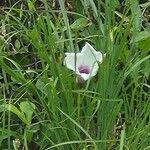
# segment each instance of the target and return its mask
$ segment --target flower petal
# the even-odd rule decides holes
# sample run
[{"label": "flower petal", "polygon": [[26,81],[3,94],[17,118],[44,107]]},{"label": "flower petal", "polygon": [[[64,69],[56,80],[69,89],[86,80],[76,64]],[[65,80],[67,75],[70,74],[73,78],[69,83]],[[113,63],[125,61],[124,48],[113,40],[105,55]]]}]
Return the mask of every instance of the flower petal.
[{"label": "flower petal", "polygon": [[82,73],[77,70],[76,73],[79,77],[80,78],[81,77],[84,81],[85,79],[85,81],[89,79],[97,74],[99,68],[98,63],[96,63],[92,66],[93,67],[89,69],[92,71],[88,74],[84,73]]},{"label": "flower petal", "polygon": [[103,60],[102,53],[101,52],[97,52],[87,41],[84,47],[83,46],[81,53],[87,56],[90,56],[91,59],[95,59],[95,61],[97,61],[101,63],[102,63],[102,58]]},{"label": "flower petal", "polygon": [[99,67],[97,61],[94,65],[93,67],[92,65],[90,77],[92,77],[96,75],[98,71]]},{"label": "flower petal", "polygon": [[[78,66],[78,61],[79,63],[82,55],[81,53],[75,53],[77,54],[73,53],[65,53],[66,56],[64,60],[64,64],[67,68],[72,70],[75,71]],[[75,60],[76,58],[76,63],[75,64]],[[76,57],[75,56],[76,54]]]},{"label": "flower petal", "polygon": [[80,53],[66,53],[65,52],[66,56],[64,60],[64,65],[71,70],[76,71],[74,72],[78,75],[77,76],[78,81],[82,80],[83,81],[87,80],[92,77],[96,75],[98,71],[99,67],[98,62],[102,63],[103,57],[103,56],[101,52],[97,52],[90,44],[86,42],[85,46],[82,49]]},{"label": "flower petal", "polygon": [[89,74],[76,74],[79,76],[77,76],[79,81],[82,80],[86,81],[87,80],[89,79]]}]

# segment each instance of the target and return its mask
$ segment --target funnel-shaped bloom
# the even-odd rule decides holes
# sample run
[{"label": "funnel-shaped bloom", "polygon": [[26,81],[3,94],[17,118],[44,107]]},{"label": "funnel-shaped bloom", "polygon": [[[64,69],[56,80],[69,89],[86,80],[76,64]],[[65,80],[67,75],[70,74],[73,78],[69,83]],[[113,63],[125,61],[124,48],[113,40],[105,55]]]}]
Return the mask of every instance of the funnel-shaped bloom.
[{"label": "funnel-shaped bloom", "polygon": [[87,80],[92,77],[96,75],[99,67],[97,62],[102,63],[103,57],[102,58],[102,54],[101,52],[97,52],[90,44],[86,42],[85,46],[82,49],[80,53],[66,53],[65,52],[66,56],[64,60],[64,65],[71,70],[73,70],[78,76],[80,78],[83,80]]}]

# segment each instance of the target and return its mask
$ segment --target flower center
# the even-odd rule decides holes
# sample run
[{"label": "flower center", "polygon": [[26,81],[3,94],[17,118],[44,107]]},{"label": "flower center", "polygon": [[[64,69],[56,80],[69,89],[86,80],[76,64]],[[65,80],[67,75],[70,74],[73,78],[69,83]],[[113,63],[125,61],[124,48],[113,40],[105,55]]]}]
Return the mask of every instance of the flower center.
[{"label": "flower center", "polygon": [[89,66],[84,66],[82,65],[78,67],[78,69],[80,73],[89,74],[90,72],[90,70]]}]

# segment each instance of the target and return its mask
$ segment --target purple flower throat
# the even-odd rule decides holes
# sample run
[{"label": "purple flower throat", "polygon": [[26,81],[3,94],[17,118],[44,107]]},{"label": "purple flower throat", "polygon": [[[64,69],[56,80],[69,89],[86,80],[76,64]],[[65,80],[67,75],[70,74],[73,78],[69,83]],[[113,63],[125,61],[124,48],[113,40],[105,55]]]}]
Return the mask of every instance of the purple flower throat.
[{"label": "purple flower throat", "polygon": [[89,66],[85,65],[80,65],[78,68],[78,69],[80,73],[89,74],[90,73],[90,69]]}]

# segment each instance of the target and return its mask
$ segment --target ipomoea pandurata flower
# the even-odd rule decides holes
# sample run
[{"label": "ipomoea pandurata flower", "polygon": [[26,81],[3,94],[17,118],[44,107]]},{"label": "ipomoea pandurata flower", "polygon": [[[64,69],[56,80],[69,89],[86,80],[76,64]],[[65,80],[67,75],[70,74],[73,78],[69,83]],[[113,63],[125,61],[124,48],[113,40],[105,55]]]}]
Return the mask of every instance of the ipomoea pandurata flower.
[{"label": "ipomoea pandurata flower", "polygon": [[99,64],[97,63],[102,63],[103,59],[103,54],[101,52],[97,52],[88,42],[86,42],[84,47],[82,48],[81,52],[75,53],[65,53],[66,56],[64,60],[64,64],[68,69],[72,70],[76,73],[78,78],[80,78],[85,81],[89,79],[97,74],[99,68]]}]

